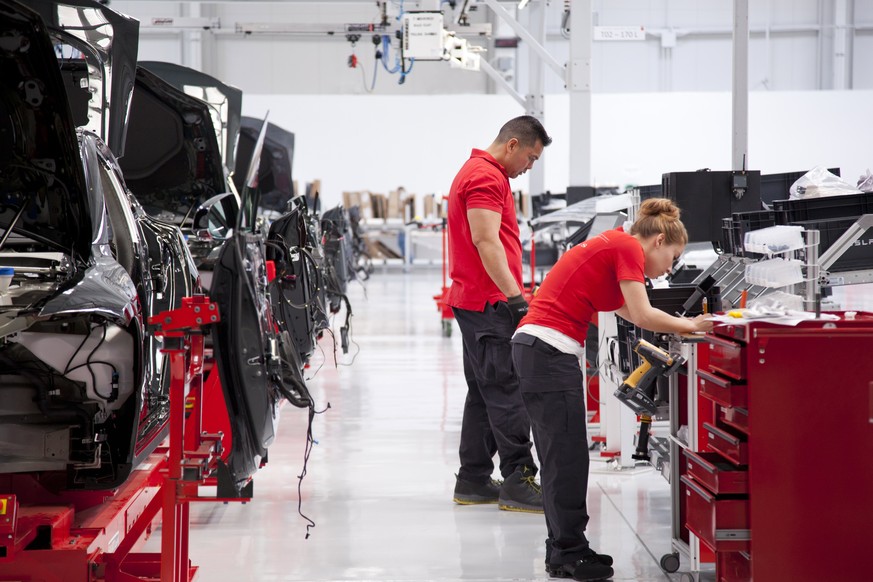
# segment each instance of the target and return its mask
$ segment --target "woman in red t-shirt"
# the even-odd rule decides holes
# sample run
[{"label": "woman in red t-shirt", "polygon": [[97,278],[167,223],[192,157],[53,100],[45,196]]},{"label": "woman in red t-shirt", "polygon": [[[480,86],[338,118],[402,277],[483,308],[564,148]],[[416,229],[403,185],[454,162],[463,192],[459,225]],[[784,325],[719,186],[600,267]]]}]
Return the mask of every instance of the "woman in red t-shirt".
[{"label": "woman in red t-shirt", "polygon": [[589,518],[586,505],[589,464],[584,383],[580,360],[584,360],[584,343],[589,322],[598,311],[612,311],[638,326],[652,331],[685,333],[711,330],[712,322],[706,315],[691,319],[673,316],[651,306],[645,287],[645,277],[656,278],[667,273],[684,250],[688,237],[677,206],[668,199],[649,199],[642,203],[637,219],[628,232],[618,229],[605,232],[576,246],[563,255],[544,280],[512,340],[513,360],[528,413],[541,466],[540,472],[548,537],[546,541],[546,567],[551,576],[570,577],[576,580],[602,580],[613,576],[612,557],[592,551],[584,534]]}]

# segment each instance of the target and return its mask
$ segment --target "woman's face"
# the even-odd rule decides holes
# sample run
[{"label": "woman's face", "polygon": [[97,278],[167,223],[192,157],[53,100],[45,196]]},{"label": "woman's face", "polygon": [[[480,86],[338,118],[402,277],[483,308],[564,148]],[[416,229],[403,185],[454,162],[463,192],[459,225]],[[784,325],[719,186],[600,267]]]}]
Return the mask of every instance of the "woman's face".
[{"label": "woman's face", "polygon": [[681,255],[684,251],[684,245],[678,244],[666,244],[664,234],[660,234],[655,237],[652,244],[646,253],[645,262],[645,275],[651,279],[657,278],[670,272],[674,263]]}]

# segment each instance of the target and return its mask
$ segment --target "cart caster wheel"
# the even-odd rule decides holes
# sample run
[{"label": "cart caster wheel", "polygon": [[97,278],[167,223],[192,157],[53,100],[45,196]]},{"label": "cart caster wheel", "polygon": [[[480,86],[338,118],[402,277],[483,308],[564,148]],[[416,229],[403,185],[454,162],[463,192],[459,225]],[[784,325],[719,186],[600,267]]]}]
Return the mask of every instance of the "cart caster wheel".
[{"label": "cart caster wheel", "polygon": [[442,333],[443,337],[451,337],[452,333],[452,328],[453,328],[451,320],[442,320]]},{"label": "cart caster wheel", "polygon": [[679,568],[680,564],[679,555],[676,553],[672,553],[663,555],[660,560],[660,566],[665,572],[672,573],[676,572]]}]

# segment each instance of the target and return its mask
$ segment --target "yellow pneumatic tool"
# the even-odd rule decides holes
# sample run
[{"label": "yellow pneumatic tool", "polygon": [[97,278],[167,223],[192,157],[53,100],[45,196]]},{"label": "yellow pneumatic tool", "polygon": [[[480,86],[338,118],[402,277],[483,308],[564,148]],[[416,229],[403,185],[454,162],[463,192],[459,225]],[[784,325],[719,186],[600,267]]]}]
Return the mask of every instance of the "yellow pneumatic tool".
[{"label": "yellow pneumatic tool", "polygon": [[633,349],[643,361],[628,377],[614,393],[615,397],[641,417],[640,433],[635,454],[631,457],[640,460],[648,460],[648,444],[649,430],[653,416],[657,411],[657,406],[653,399],[655,383],[659,377],[672,375],[686,360],[678,354],[672,354],[644,340],[640,339],[635,342]]}]

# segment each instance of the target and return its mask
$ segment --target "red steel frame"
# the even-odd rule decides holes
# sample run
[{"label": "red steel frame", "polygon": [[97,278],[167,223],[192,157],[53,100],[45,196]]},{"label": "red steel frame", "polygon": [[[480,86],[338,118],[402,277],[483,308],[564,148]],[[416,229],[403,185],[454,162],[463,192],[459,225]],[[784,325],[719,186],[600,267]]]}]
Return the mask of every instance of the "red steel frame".
[{"label": "red steel frame", "polygon": [[[219,321],[218,307],[203,295],[183,299],[183,307],[150,318],[149,323],[158,327],[167,345],[162,351],[169,356],[171,374],[169,440],[139,466],[122,486],[114,490],[50,492],[35,476],[27,474],[0,476],[0,503],[0,580],[26,580],[30,582],[191,582],[199,569],[191,565],[189,557],[189,511],[191,502],[247,502],[245,497],[208,497],[199,495],[199,486],[215,483],[212,475],[223,452],[223,434],[201,433],[205,395],[209,409],[219,408],[210,401],[222,393],[214,366],[204,387],[204,337],[200,328]],[[159,510],[163,524],[160,553],[133,553],[150,533]],[[189,392],[196,404],[186,426],[186,396]]]}]

